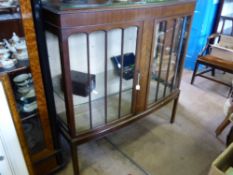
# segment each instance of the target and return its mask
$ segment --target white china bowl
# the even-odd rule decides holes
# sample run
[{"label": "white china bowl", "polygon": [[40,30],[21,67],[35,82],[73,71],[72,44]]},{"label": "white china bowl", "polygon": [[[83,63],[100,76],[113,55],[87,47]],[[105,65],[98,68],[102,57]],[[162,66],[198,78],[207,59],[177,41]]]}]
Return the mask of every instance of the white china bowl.
[{"label": "white china bowl", "polygon": [[31,87],[30,87],[24,86],[26,87],[21,87],[16,90],[21,94],[25,94],[28,93],[31,89]]},{"label": "white china bowl", "polygon": [[37,109],[37,102],[35,101],[29,104],[25,104],[23,107],[23,111],[26,112],[31,112]]},{"label": "white china bowl", "polygon": [[1,60],[1,65],[2,63],[3,68],[7,69],[11,68],[15,66],[15,61],[11,59],[4,59],[6,60]]},{"label": "white china bowl", "polygon": [[20,98],[22,100],[26,100],[24,99],[35,97],[35,90],[33,89],[32,88],[29,92]]},{"label": "white china bowl", "polygon": [[26,74],[28,73],[25,73],[18,75],[15,77],[14,76],[13,82],[16,83],[21,83],[31,77],[31,74],[30,73]]}]

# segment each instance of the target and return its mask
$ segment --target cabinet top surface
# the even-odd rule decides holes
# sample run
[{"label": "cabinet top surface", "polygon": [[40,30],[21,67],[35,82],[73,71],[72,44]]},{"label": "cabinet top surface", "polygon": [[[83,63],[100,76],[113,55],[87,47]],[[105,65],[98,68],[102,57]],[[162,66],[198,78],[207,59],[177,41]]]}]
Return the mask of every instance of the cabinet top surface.
[{"label": "cabinet top surface", "polygon": [[195,0],[44,0],[43,3],[43,8],[45,8],[56,13],[60,13],[68,11],[79,10],[83,9],[83,10],[87,9],[91,10],[92,9],[105,9],[126,8],[136,8],[145,7],[173,5],[185,3],[194,3],[197,1]]}]

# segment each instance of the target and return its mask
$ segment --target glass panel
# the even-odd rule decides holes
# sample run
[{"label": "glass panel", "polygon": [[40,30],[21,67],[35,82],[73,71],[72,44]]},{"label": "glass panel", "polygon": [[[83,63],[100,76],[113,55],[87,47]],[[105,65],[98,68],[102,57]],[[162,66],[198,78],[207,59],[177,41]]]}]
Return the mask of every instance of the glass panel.
[{"label": "glass panel", "polygon": [[46,40],[48,55],[50,69],[52,81],[54,92],[54,98],[56,110],[56,112],[60,118],[60,119],[66,123],[67,123],[66,112],[65,104],[64,99],[64,95],[62,91],[61,82],[61,76],[62,72],[61,68],[60,55],[59,45],[58,38],[57,36],[49,32],[46,32]]},{"label": "glass panel", "polygon": [[181,70],[183,65],[180,63],[182,63],[182,59],[184,59],[185,55],[184,55],[185,53],[186,45],[188,41],[189,33],[188,29],[190,28],[191,22],[191,17],[188,16],[188,17],[181,18],[178,20],[180,24],[179,23],[180,28],[179,33],[177,37],[179,38],[179,43],[177,48],[176,68],[175,68],[176,70],[175,77],[172,83],[172,89],[174,89],[178,88],[181,75],[178,75],[182,73],[182,72],[178,70]]},{"label": "glass panel", "polygon": [[176,88],[178,83],[178,78],[177,76],[180,59],[183,55],[182,54],[185,48],[185,44],[182,39],[185,34],[182,29],[186,26],[183,27],[184,22],[183,18],[174,19],[163,21],[156,25],[155,29],[154,44],[154,55],[151,66],[151,75],[150,88],[148,98],[148,105],[152,104],[158,100],[167,96],[172,92],[172,90]]},{"label": "glass panel", "polygon": [[174,68],[176,55],[174,52],[173,47],[175,34],[176,20],[169,20],[167,21],[167,25],[166,36],[164,46],[165,48],[163,56],[164,57],[160,59],[163,59],[161,67],[161,73],[160,80],[161,78],[160,85],[161,85],[160,87],[162,91],[162,93],[159,93],[158,99],[159,99],[166,96],[168,91],[168,88],[171,87],[171,83],[173,78],[174,78]]},{"label": "glass panel", "polygon": [[[97,31],[89,34],[83,33],[79,33],[71,35],[68,40],[70,61],[71,75],[73,89],[73,98],[76,129],[78,133],[97,127],[131,113],[134,69],[135,65],[137,33],[137,27],[130,27],[126,29],[115,29],[108,31]],[[60,89],[58,94],[62,94],[62,89]]]},{"label": "glass panel", "polygon": [[43,135],[43,129],[41,127],[40,121],[37,116],[37,118],[32,118],[24,121],[23,124],[24,131],[29,148],[31,153],[35,153],[41,151],[45,147]]},{"label": "glass panel", "polygon": [[[185,23],[184,18],[178,18],[176,21],[176,28],[174,41],[173,48],[173,53],[175,57],[175,63],[174,68],[175,72],[174,73],[174,77],[171,84],[170,91],[171,92],[175,89],[177,88],[178,79],[177,74],[180,67],[179,65],[181,57],[183,56],[181,54],[182,52],[183,49],[184,51],[185,43],[183,43],[184,39],[185,32],[184,34],[185,28],[184,28]],[[187,34],[186,34],[187,36],[189,35]]]},{"label": "glass panel", "polygon": [[137,27],[131,27],[124,30],[124,55],[125,53],[123,64],[124,71],[123,75],[122,84],[121,105],[121,116],[123,116],[131,113],[132,100],[133,86],[133,82],[135,65],[136,57],[137,37]]},{"label": "glass panel", "polygon": [[[160,88],[160,84],[160,82],[159,84],[161,73],[162,63],[163,59],[162,61],[163,54],[165,50],[164,46],[165,40],[165,36],[167,24],[166,21],[162,21],[164,22],[161,22],[155,26],[154,39],[154,48],[152,61],[151,66],[150,78],[151,78],[150,82],[150,86],[148,98],[148,104],[155,103],[153,102],[157,101],[158,97],[161,96],[162,91],[158,89]],[[159,94],[160,92],[160,96]]]},{"label": "glass panel", "polygon": [[111,121],[124,116],[131,113],[133,85],[134,67],[135,69],[136,57],[137,30],[137,27],[130,27],[125,29],[115,29],[108,32],[108,74],[107,93],[108,97],[107,98],[107,121]]},{"label": "glass panel", "polygon": [[94,75],[90,75],[90,79],[88,75],[90,68],[88,64],[88,59],[90,63],[90,54],[88,54],[90,47],[88,49],[88,35],[83,33],[79,33],[81,34],[75,34],[70,36],[68,40],[69,46],[70,66],[71,72],[71,76],[73,88],[73,98],[74,110],[75,120],[76,132],[79,132],[90,129],[92,127],[91,114],[92,111],[90,109],[91,105],[90,100],[91,96],[88,94],[91,92],[95,89],[95,84],[97,77]]},{"label": "glass panel", "polygon": [[90,49],[90,71],[91,77],[95,78],[95,83],[94,87],[95,87],[91,92],[91,110],[93,117],[92,116],[93,127],[96,127],[104,124],[105,122],[105,71],[105,32],[101,31],[97,31],[99,32],[94,32],[90,34],[90,41],[89,45]]},{"label": "glass panel", "polygon": [[170,76],[169,83],[168,81],[169,86],[166,92],[166,95],[169,95],[172,91],[174,80],[176,75],[176,71],[178,67],[180,54],[179,45],[181,41],[181,37],[183,24],[183,18],[177,18],[174,22],[174,35],[172,48],[171,59],[171,67],[169,73],[169,78]]},{"label": "glass panel", "polygon": [[118,64],[113,60],[114,56],[118,56],[121,55],[121,46],[122,40],[121,42],[122,34],[122,30],[120,29],[114,29],[112,30],[107,32],[107,48],[108,52],[107,67],[107,121],[112,121],[118,118],[119,112],[118,114],[119,108],[119,101],[120,83],[120,79],[119,72],[117,68],[117,66],[119,67],[120,65],[116,65]]}]

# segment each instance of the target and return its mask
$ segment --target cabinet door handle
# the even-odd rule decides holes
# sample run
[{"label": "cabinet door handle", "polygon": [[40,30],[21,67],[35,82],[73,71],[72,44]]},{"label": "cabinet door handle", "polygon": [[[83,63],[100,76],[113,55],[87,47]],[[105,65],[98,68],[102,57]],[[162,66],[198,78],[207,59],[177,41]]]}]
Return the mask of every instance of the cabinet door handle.
[{"label": "cabinet door handle", "polygon": [[137,79],[136,90],[139,91],[140,89],[140,81],[141,75],[139,71],[138,73]]}]

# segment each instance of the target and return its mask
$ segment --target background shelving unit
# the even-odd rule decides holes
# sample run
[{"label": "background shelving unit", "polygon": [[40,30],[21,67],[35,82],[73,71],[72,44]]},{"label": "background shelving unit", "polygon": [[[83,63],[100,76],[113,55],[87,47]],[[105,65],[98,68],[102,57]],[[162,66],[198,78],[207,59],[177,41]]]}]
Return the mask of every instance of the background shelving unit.
[{"label": "background shelving unit", "polygon": [[[10,68],[5,68],[0,65],[0,75],[7,74],[10,80],[14,95],[14,100],[15,98],[19,119],[16,125],[21,125],[22,129],[19,134],[24,136],[27,143],[26,144],[29,150],[29,155],[31,158],[34,169],[36,174],[47,174],[58,168],[62,161],[61,162],[60,152],[58,144],[55,140],[54,128],[51,124],[50,117],[48,112],[41,72],[40,71],[40,67],[39,56],[37,48],[37,41],[31,4],[30,0],[15,1],[11,6],[0,6],[0,23],[1,29],[0,38],[1,42],[4,39],[8,40],[12,37],[12,33],[15,32],[17,36],[25,39],[27,47],[28,59],[18,60],[14,67]],[[23,111],[22,108],[25,104],[19,99],[21,97],[17,91],[18,88],[13,80],[17,76],[22,74],[30,74],[32,77],[32,83],[28,84],[29,88],[35,92],[35,97],[37,105],[37,108],[32,111]]]}]

